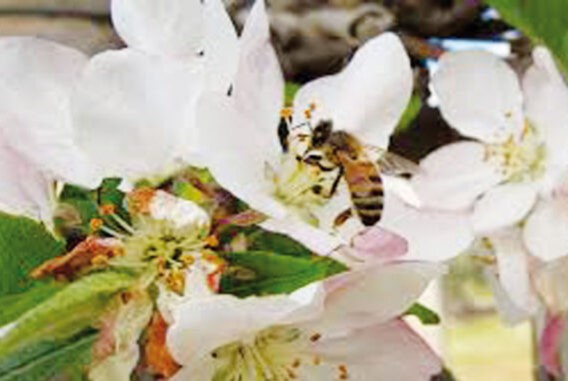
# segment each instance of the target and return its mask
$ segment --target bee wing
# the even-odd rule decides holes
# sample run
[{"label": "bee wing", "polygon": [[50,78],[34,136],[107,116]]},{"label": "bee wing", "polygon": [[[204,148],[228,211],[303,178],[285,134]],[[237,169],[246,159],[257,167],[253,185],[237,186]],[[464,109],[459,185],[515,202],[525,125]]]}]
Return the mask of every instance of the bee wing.
[{"label": "bee wing", "polygon": [[382,174],[394,176],[411,176],[420,172],[420,168],[418,164],[406,158],[378,147],[368,147],[375,153],[375,157],[377,157],[376,162],[379,167]]}]

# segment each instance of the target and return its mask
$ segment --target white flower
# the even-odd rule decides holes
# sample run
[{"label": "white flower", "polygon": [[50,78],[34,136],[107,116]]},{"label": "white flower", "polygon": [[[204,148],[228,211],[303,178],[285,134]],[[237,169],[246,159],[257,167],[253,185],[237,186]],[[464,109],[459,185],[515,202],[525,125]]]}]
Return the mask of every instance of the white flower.
[{"label": "white flower", "polygon": [[312,284],[288,296],[250,297],[242,300],[230,295],[218,295],[202,298],[192,298],[174,308],[173,321],[167,335],[167,344],[175,360],[184,367],[171,380],[240,380],[290,379],[315,380],[347,379],[354,380],[374,380],[378,379],[408,381],[428,380],[440,371],[440,362],[423,342],[399,317],[419,295],[430,280],[441,273],[440,266],[416,263],[408,263],[368,268],[340,275],[327,280],[322,284]]},{"label": "white flower", "polygon": [[88,59],[84,54],[58,44],[33,38],[19,37],[0,38],[0,182],[4,186],[0,196],[0,204],[3,210],[43,220],[49,223],[52,217],[54,193],[54,181],[58,180],[88,187],[97,186],[99,178],[88,160],[75,144],[69,104],[72,91]]},{"label": "white flower", "polygon": [[472,222],[475,233],[482,235],[504,227],[511,226],[523,219],[534,205],[539,194],[547,194],[568,163],[568,151],[562,145],[568,135],[568,113],[565,106],[568,102],[568,90],[555,66],[550,53],[543,48],[536,48],[533,55],[535,64],[526,72],[521,85],[512,69],[499,59],[489,53],[473,51],[444,54],[440,62],[440,69],[433,78],[433,87],[439,97],[442,114],[459,132],[475,141],[461,142],[442,147],[425,158],[421,164],[425,171],[415,179],[417,190],[426,205],[444,209],[466,209],[473,205]]},{"label": "white flower", "polygon": [[[308,122],[314,127],[320,120],[331,120],[337,130],[349,132],[364,144],[386,149],[389,139],[409,99],[412,89],[412,74],[408,57],[398,38],[392,34],[385,34],[370,41],[360,48],[347,68],[338,74],[321,78],[307,84],[300,89],[294,102],[294,112],[289,124],[292,130],[290,151],[284,153],[280,143],[277,128],[283,103],[284,84],[278,62],[270,41],[268,22],[263,1],[257,1],[250,14],[240,40],[241,44],[235,79],[230,93],[211,93],[203,95],[198,108],[199,141],[207,165],[219,183],[255,209],[270,217],[262,226],[267,229],[285,233],[297,239],[317,253],[327,254],[346,242],[332,230],[333,218],[350,206],[349,195],[344,184],[331,199],[323,193],[330,188],[338,172],[324,174],[314,166],[298,161],[296,156],[303,147],[298,135]],[[388,189],[391,181],[385,179]]]},{"label": "white flower", "polygon": [[216,0],[202,1],[173,1],[161,2],[120,0],[113,2],[113,18],[115,26],[130,47],[121,50],[103,52],[90,60],[82,53],[55,43],[32,38],[5,38],[0,41],[0,98],[0,179],[4,187],[0,200],[3,210],[42,219],[50,224],[55,196],[54,180],[95,188],[102,177],[115,176],[131,180],[162,175],[183,160],[188,160],[195,151],[193,144],[194,106],[204,83],[209,87],[228,86],[228,79],[234,70],[234,60],[219,60],[219,52],[226,58],[237,48],[236,33],[221,2]]}]

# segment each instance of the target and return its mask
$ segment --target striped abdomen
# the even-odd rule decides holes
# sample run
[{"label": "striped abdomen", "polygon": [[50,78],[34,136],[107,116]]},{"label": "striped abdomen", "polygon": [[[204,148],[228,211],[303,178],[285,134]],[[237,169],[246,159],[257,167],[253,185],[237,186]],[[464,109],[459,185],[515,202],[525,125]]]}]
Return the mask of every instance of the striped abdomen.
[{"label": "striped abdomen", "polygon": [[373,162],[365,160],[352,160],[342,156],[341,163],[343,168],[344,176],[349,188],[354,209],[362,223],[366,226],[371,226],[377,223],[381,218],[383,209],[384,197],[383,184],[377,167]]}]

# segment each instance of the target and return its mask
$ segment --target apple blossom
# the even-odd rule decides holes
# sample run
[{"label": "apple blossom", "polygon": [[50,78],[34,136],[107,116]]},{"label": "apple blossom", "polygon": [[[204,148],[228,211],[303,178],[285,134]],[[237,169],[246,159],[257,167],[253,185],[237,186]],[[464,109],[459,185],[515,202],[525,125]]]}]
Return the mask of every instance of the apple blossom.
[{"label": "apple blossom", "polygon": [[411,381],[428,380],[441,371],[440,361],[399,317],[419,295],[430,280],[441,274],[441,268],[435,264],[401,263],[384,266],[376,266],[338,275],[319,284],[312,284],[288,296],[284,295],[239,299],[231,295],[215,295],[199,298],[191,298],[173,308],[171,325],[168,331],[167,344],[174,358],[183,367],[171,380],[229,380],[300,379],[304,380],[345,379],[361,380],[374,379],[391,379]]},{"label": "apple blossom", "polygon": [[[353,228],[349,227],[343,237],[332,228],[336,215],[351,206],[345,183],[340,185],[338,193],[330,198],[327,194],[338,172],[324,173],[318,168],[296,158],[305,152],[305,141],[301,139],[308,125],[314,126],[319,120],[332,120],[335,126],[354,135],[364,144],[386,149],[389,138],[409,99],[412,89],[412,74],[408,57],[396,35],[386,34],[369,41],[359,49],[348,66],[341,73],[316,80],[303,86],[296,95],[293,111],[284,111],[291,133],[288,139],[289,149],[283,151],[277,132],[283,100],[284,84],[276,56],[270,42],[268,22],[263,1],[258,1],[251,11],[242,35],[238,66],[230,93],[205,92],[198,105],[199,144],[203,149],[204,161],[218,182],[253,208],[269,216],[261,227],[290,235],[319,254],[328,254],[346,242],[344,238],[353,237]],[[387,205],[393,195],[390,189],[400,189],[411,200],[412,192],[404,180],[385,177]],[[355,226],[360,231],[363,226]]]},{"label": "apple blossom", "polygon": [[512,225],[522,220],[535,204],[539,195],[549,193],[568,163],[567,152],[561,144],[563,131],[568,116],[562,104],[568,101],[568,91],[548,51],[539,47],[533,52],[534,64],[527,72],[521,85],[514,71],[498,58],[488,53],[477,51],[447,53],[440,59],[440,68],[433,78],[433,87],[440,100],[440,107],[443,115],[462,135],[475,140],[450,144],[435,151],[425,158],[421,164],[424,170],[414,181],[425,205],[450,210],[473,208],[472,223],[475,233],[481,235]]}]

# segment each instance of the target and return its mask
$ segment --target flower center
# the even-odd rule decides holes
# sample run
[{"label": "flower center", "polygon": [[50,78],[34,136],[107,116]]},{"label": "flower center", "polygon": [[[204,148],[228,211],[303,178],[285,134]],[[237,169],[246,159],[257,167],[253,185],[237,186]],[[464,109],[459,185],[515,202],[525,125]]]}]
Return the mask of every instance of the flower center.
[{"label": "flower center", "polygon": [[297,328],[285,326],[274,326],[260,332],[250,340],[235,342],[224,346],[212,352],[211,356],[215,359],[216,369],[213,379],[215,381],[236,381],[240,380],[269,381],[284,381],[305,379],[300,375],[309,373],[315,368],[326,367],[329,372],[337,377],[328,378],[342,380],[348,379],[348,369],[344,364],[334,366],[324,362],[322,358],[311,350],[311,346],[321,339],[321,334],[317,333],[309,335]]},{"label": "flower center", "polygon": [[533,181],[541,177],[544,173],[545,167],[546,151],[545,146],[540,140],[537,131],[527,122],[520,136],[510,135],[503,143],[487,144],[485,148],[485,160],[497,166],[502,174],[508,182],[516,182]]},{"label": "flower center", "polygon": [[311,105],[306,111],[306,122],[292,127],[291,112],[288,108],[282,112],[288,127],[289,134],[286,138],[286,152],[282,154],[280,165],[277,169],[267,168],[267,177],[273,186],[273,193],[276,198],[296,211],[302,218],[311,223],[318,224],[309,210],[327,203],[332,195],[331,190],[339,174],[339,168],[324,171],[316,165],[306,163],[303,159],[304,155],[310,150],[311,135],[310,114],[316,107]]},{"label": "flower center", "polygon": [[165,278],[167,284],[174,291],[182,292],[185,284],[186,270],[195,264],[207,273],[212,275],[217,274],[222,264],[215,254],[205,247],[212,245],[208,236],[210,227],[209,217],[205,211],[195,204],[187,200],[183,200],[161,191],[153,191],[148,195],[134,194],[134,205],[129,204],[129,208],[134,212],[132,225],[125,221],[113,211],[106,213],[114,223],[112,228],[105,226],[100,226],[101,230],[121,240],[123,248],[124,255],[111,260],[110,264],[118,267],[145,268],[150,263],[156,264],[158,275]]}]

